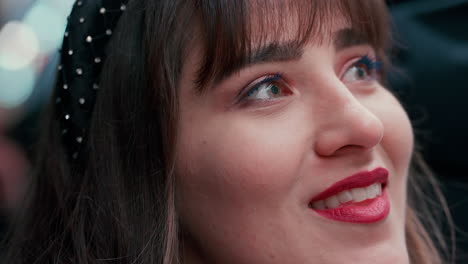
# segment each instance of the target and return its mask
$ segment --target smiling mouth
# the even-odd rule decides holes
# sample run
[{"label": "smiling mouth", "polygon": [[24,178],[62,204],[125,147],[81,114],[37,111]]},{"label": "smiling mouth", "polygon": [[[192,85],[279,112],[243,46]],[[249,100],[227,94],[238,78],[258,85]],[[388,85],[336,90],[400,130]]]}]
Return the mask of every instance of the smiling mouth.
[{"label": "smiling mouth", "polygon": [[359,188],[354,188],[350,190],[346,190],[341,192],[326,199],[317,201],[310,204],[310,208],[314,209],[322,210],[327,209],[332,209],[368,200],[370,200],[382,195],[382,189],[384,188],[383,184],[379,183],[375,183],[367,187]]},{"label": "smiling mouth", "polygon": [[334,184],[329,188],[315,197],[310,201],[309,206],[313,211],[326,218],[337,221],[359,223],[372,223],[380,221],[386,218],[390,211],[390,202],[387,195],[386,189],[388,178],[388,171],[382,167],[371,171],[362,172],[349,177]]}]

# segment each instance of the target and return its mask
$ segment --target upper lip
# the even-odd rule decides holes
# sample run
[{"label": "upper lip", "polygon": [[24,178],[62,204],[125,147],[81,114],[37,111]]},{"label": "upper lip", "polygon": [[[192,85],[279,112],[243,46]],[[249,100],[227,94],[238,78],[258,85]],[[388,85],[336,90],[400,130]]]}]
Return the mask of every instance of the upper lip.
[{"label": "upper lip", "polygon": [[379,167],[371,171],[364,171],[357,173],[335,183],[331,186],[311,199],[310,204],[316,201],[323,200],[337,194],[343,191],[351,189],[356,188],[366,187],[375,183],[381,183],[386,184],[388,180],[388,170],[384,168]]}]

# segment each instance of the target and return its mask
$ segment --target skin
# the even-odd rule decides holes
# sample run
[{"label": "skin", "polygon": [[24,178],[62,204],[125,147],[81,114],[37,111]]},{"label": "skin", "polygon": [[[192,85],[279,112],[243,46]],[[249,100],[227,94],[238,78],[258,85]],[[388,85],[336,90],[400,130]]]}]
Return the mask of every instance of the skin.
[{"label": "skin", "polygon": [[[406,199],[405,192],[409,165],[413,147],[413,134],[407,115],[395,97],[375,79],[350,81],[344,77],[355,61],[364,55],[373,54],[373,48],[367,45],[353,46],[337,51],[331,40],[320,45],[309,44],[304,47],[302,56],[297,60],[264,63],[250,66],[233,75],[202,95],[196,95],[194,82],[201,59],[201,43],[195,40],[182,72],[180,83],[180,118],[177,151],[177,207],[183,232],[184,263],[370,263],[409,263],[405,241],[404,226]],[[322,217],[307,207],[310,199],[334,183],[360,171],[372,170],[382,166],[390,172],[387,192],[392,206],[388,217],[378,223],[362,224],[339,222]],[[248,104],[236,103],[236,95],[252,81],[279,72],[287,80],[280,85],[282,93],[271,101],[251,100]],[[343,27],[336,26],[334,32]]]}]

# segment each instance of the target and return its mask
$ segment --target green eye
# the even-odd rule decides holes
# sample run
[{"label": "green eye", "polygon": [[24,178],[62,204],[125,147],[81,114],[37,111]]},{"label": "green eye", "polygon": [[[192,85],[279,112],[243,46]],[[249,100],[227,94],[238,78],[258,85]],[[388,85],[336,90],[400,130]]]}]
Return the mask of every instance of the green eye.
[{"label": "green eye", "polygon": [[367,72],[361,67],[357,69],[357,74],[358,78],[362,79],[366,77],[367,76]]},{"label": "green eye", "polygon": [[280,74],[271,75],[264,77],[260,80],[252,85],[252,87],[245,94],[241,100],[250,101],[263,101],[270,100],[283,97],[290,94],[290,90],[287,87],[287,85]]},{"label": "green eye", "polygon": [[237,101],[239,104],[250,105],[263,105],[272,101],[278,101],[284,98],[293,94],[292,90],[281,74],[280,73],[272,75],[267,75],[258,79],[243,89],[242,94]]},{"label": "green eye", "polygon": [[359,81],[371,81],[377,78],[378,71],[381,66],[381,62],[376,61],[370,57],[366,55],[360,58],[359,60],[349,67],[343,76],[343,82],[347,83]]},{"label": "green eye", "polygon": [[282,92],[283,88],[276,84],[272,83],[261,83],[261,84],[255,87],[248,92],[245,99],[248,100],[270,100],[272,99],[279,98],[285,95],[285,92]]},{"label": "green eye", "polygon": [[357,65],[355,65],[348,69],[343,78],[344,81],[347,82],[364,81],[369,79],[370,74],[365,66]]},{"label": "green eye", "polygon": [[270,90],[274,95],[275,93],[275,95],[279,93],[279,89],[276,85],[272,85],[274,86],[271,86]]}]

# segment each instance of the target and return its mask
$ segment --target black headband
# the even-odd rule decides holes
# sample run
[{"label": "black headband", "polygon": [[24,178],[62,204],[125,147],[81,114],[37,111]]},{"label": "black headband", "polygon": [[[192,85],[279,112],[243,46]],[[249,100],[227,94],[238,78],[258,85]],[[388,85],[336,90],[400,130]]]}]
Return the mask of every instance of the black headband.
[{"label": "black headband", "polygon": [[83,146],[87,140],[90,121],[99,87],[99,81],[103,63],[106,57],[106,47],[121,15],[126,9],[127,0],[77,0],[69,17],[61,51],[61,59],[58,68],[58,76],[54,93],[55,107],[55,119],[59,122],[62,139],[68,157],[71,162],[78,162],[83,151]]}]

